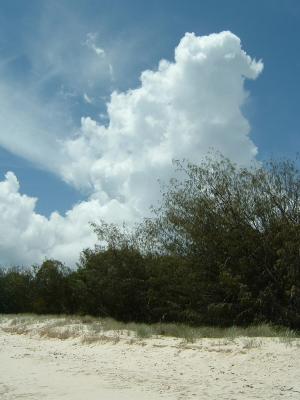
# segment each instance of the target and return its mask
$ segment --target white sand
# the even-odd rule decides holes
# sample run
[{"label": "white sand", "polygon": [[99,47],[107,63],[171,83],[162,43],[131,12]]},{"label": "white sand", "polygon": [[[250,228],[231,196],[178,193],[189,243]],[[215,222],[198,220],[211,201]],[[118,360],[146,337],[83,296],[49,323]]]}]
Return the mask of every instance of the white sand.
[{"label": "white sand", "polygon": [[257,339],[241,338],[234,341],[221,341],[217,339],[205,339],[192,344],[183,344],[181,340],[169,338],[158,338],[141,340],[131,344],[122,339],[117,343],[108,342],[104,343],[82,344],[79,338],[63,340],[41,338],[36,335],[18,335],[2,331],[0,323],[0,400],[26,399],[35,400],[102,400],[207,399],[233,400],[252,399],[295,399],[300,400],[300,343],[298,339],[288,343],[283,343],[277,339]]}]

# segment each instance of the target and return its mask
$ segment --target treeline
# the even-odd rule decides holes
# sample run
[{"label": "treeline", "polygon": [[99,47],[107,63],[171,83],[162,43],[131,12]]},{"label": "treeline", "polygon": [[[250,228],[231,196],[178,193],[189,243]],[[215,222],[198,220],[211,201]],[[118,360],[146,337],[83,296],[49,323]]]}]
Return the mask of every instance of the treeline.
[{"label": "treeline", "polygon": [[133,229],[126,229],[103,223],[94,227],[102,246],[83,251],[77,267],[74,271],[56,260],[46,260],[40,266],[24,269],[0,269],[0,313],[17,313],[21,312],[87,314],[127,321],[152,322],[182,322],[195,325],[246,325],[264,322],[300,329],[300,172],[295,160],[273,161],[247,168],[240,168],[224,158],[206,160],[200,165],[176,163],[181,180],[173,180],[165,187],[160,207],[152,211],[154,216]]}]

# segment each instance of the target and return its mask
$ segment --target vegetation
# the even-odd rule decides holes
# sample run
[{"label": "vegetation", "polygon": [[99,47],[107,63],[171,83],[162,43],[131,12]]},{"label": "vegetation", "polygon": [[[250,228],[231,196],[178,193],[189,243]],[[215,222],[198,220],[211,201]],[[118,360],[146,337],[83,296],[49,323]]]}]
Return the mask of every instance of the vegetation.
[{"label": "vegetation", "polygon": [[55,260],[46,260],[40,266],[24,269],[13,268],[0,270],[0,313],[19,313],[26,312],[60,314],[87,314],[99,317],[110,317],[124,322],[189,324],[195,326],[245,326],[266,323],[300,329],[300,172],[295,161],[286,160],[266,163],[248,168],[240,168],[224,158],[206,160],[200,165],[185,163],[176,165],[182,180],[173,180],[163,189],[163,199],[159,208],[153,210],[153,218],[146,220],[134,230],[128,230],[104,223],[94,227],[101,243],[106,245],[83,251],[76,270],[72,270]]},{"label": "vegetation", "polygon": [[228,328],[214,327],[192,327],[184,324],[176,323],[162,323],[148,324],[131,322],[127,323],[114,320],[110,318],[104,318],[85,316],[49,315],[21,314],[16,315],[6,314],[0,316],[0,328],[7,333],[20,334],[37,335],[42,337],[55,338],[62,340],[72,338],[80,338],[82,342],[88,344],[96,342],[112,342],[116,343],[122,340],[129,344],[133,344],[138,340],[149,338],[155,338],[163,336],[181,339],[186,343],[193,343],[204,338],[221,339],[227,342],[232,341],[238,338],[242,338],[245,346],[249,346],[254,343],[258,343],[257,338],[278,338],[280,342],[287,344],[294,344],[298,345],[299,333],[287,328],[279,327],[263,324],[247,327],[232,327]]}]

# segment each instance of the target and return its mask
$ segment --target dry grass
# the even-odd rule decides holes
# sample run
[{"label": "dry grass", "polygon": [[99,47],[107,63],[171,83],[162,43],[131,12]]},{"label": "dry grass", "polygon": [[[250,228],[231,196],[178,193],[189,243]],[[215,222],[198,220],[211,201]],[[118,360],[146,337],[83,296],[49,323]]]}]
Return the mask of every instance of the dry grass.
[{"label": "dry grass", "polygon": [[260,346],[261,342],[256,338],[269,337],[277,337],[280,342],[290,345],[295,341],[295,339],[300,337],[299,333],[285,328],[275,327],[265,324],[245,328],[235,327],[226,328],[210,327],[191,327],[183,324],[167,323],[148,324],[132,323],[125,323],[114,320],[110,318],[99,318],[88,316],[69,316],[63,315],[59,316],[24,314],[26,315],[0,315],[0,329],[6,332],[14,334],[26,334],[37,335],[41,337],[55,338],[63,340],[71,338],[80,338],[83,343],[89,344],[97,342],[105,342],[118,343],[122,338],[129,343],[136,343],[137,340],[162,336],[173,337],[182,339],[184,343],[193,343],[197,340],[207,338],[212,338],[221,339],[223,344],[238,338],[243,338],[243,347],[249,349]]},{"label": "dry grass", "polygon": [[262,340],[261,340],[257,338],[244,338],[242,342],[244,350],[245,349],[250,349],[257,348],[262,346]]},{"label": "dry grass", "polygon": [[88,335],[82,336],[81,343],[86,344],[91,344],[97,342],[106,343],[110,342],[109,343],[117,344],[121,339],[120,336],[116,335],[111,336],[103,334],[98,335],[94,334],[95,335],[92,334]]}]

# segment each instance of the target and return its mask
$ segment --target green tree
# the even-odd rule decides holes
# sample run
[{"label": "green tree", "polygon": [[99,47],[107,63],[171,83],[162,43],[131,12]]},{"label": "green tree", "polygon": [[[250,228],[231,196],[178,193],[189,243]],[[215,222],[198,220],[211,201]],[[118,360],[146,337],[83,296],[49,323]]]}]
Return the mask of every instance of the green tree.
[{"label": "green tree", "polygon": [[27,312],[31,310],[32,292],[32,280],[33,278],[30,270],[27,270],[19,268],[13,268],[6,270],[0,270],[0,313],[14,313]]},{"label": "green tree", "polygon": [[55,314],[67,312],[67,278],[70,272],[62,263],[56,260],[45,260],[40,267],[36,268],[34,283],[34,296],[33,311],[39,313],[46,313]]},{"label": "green tree", "polygon": [[190,274],[193,278],[192,292],[197,294],[194,298],[195,311],[203,323],[218,324],[245,324],[265,320],[279,323],[299,325],[298,297],[299,279],[299,266],[300,174],[295,162],[287,161],[273,162],[249,168],[240,168],[224,158],[218,159],[207,159],[200,165],[176,163],[180,173],[186,177],[182,180],[173,180],[165,189],[161,206],[155,210],[155,218],[146,222],[145,233],[148,239],[149,250],[159,255],[168,255],[189,265]]}]

